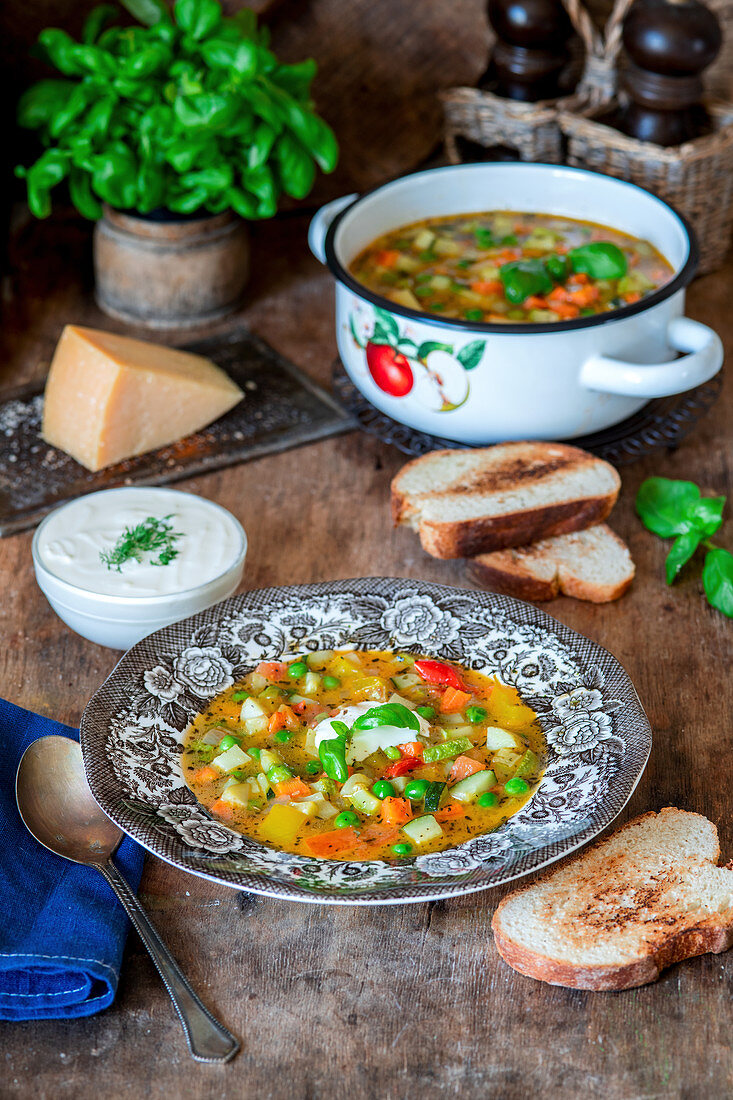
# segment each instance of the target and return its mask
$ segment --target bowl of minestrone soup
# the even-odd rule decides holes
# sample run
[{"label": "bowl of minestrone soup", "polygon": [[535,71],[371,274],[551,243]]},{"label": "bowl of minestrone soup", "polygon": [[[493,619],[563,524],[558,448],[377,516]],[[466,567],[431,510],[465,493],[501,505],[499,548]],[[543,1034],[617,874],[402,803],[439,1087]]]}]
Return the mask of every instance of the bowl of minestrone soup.
[{"label": "bowl of minestrone soup", "polygon": [[697,268],[697,248],[691,227],[669,204],[635,185],[583,169],[520,163],[456,165],[405,176],[360,197],[352,195],[328,204],[312,219],[310,246],[336,277],[336,325],[340,359],[355,385],[381,412],[418,430],[470,444],[525,438],[573,438],[616,424],[641,408],[651,398],[682,392],[710,379],[722,366],[723,346],[713,330],[684,316],[684,293]]}]

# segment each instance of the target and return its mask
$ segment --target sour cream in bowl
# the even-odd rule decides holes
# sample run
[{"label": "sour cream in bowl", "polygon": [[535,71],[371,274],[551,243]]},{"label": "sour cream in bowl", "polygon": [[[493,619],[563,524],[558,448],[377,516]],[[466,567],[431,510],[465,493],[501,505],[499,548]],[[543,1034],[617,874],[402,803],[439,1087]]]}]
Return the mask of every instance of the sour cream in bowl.
[{"label": "sour cream in bowl", "polygon": [[246,535],[239,521],[223,507],[193,494],[162,488],[143,487],[104,490],[72,501],[51,513],[38,527],[31,546],[37,582],[57,615],[73,630],[92,641],[117,649],[126,649],[153,631],[204,609],[231,595],[241,581],[247,545]]}]

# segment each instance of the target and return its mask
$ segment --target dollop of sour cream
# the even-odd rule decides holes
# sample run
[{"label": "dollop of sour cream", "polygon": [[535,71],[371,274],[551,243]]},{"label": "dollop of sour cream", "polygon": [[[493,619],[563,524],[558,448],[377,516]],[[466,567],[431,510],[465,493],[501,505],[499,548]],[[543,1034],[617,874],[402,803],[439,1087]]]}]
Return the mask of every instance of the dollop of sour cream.
[{"label": "dollop of sour cream", "polygon": [[[223,508],[193,494],[160,488],[122,488],[106,490],[80,498],[58,509],[44,524],[38,546],[39,557],[46,569],[58,578],[84,590],[99,594],[137,597],[168,595],[187,591],[220,577],[236,564],[243,551],[243,532],[237,521]],[[177,555],[166,565],[153,564],[158,555],[155,551],[143,553],[141,562],[130,558],[122,563],[119,572],[102,561],[100,554],[112,551],[123,532],[145,522],[150,517],[161,520],[167,517],[172,530],[181,536],[173,542]]]},{"label": "dollop of sour cream", "polygon": [[[347,742],[346,749],[346,762],[351,765],[361,762],[375,751],[412,741],[419,737],[428,738],[431,725],[421,716],[413,712],[420,726],[419,731],[388,725],[366,730],[356,730]],[[343,722],[350,728],[357,719],[381,704],[374,702],[367,702],[342,707],[330,717],[324,719],[316,726],[315,747],[317,753],[322,741],[338,737],[337,731],[333,727],[333,721]]]}]

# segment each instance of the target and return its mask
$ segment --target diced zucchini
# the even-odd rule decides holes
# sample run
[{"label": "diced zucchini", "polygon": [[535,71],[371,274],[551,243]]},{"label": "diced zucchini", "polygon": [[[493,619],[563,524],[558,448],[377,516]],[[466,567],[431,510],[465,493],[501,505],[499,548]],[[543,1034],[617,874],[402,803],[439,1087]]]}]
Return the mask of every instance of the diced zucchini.
[{"label": "diced zucchini", "polygon": [[[398,691],[403,691],[414,687],[423,686],[424,682],[415,672],[396,673],[392,678],[392,682]],[[414,704],[403,699],[404,704],[414,708]]]},{"label": "diced zucchini", "polygon": [[[259,699],[273,705],[279,705],[282,698],[282,693],[280,689],[273,685],[269,685],[266,689],[259,694]],[[250,700],[245,701],[249,702]]]},{"label": "diced zucchini", "polygon": [[429,763],[447,759],[458,756],[462,753],[470,750],[473,746],[471,741],[465,737],[452,739],[441,744],[427,746],[424,751],[424,760]]},{"label": "diced zucchini", "polygon": [[407,784],[410,780],[408,776],[400,776],[398,777],[394,777],[389,780],[397,793],[399,794],[403,793]]},{"label": "diced zucchini", "polygon": [[303,681],[303,685],[302,689],[304,694],[308,696],[315,694],[319,689],[321,681],[321,677],[316,672],[309,671],[306,675]]},{"label": "diced zucchini", "polygon": [[435,811],[439,809],[445,798],[446,792],[446,784],[442,782],[431,782],[425,792],[424,799],[424,807],[426,811]]},{"label": "diced zucchini", "polygon": [[379,812],[381,805],[381,800],[378,798],[367,789],[362,787],[357,787],[349,796],[349,800],[354,808],[369,815],[373,815]]},{"label": "diced zucchini", "polygon": [[227,784],[219,799],[230,805],[246,809],[252,795],[251,786],[248,780],[231,784]]},{"label": "diced zucchini", "polygon": [[514,774],[517,778],[535,774],[539,771],[540,763],[538,758],[532,750],[527,749],[519,761]]},{"label": "diced zucchini", "polygon": [[253,793],[254,791],[255,783],[259,789],[259,793],[263,796],[266,796],[269,789],[269,783],[266,777],[263,773],[260,773],[250,781],[253,787]]},{"label": "diced zucchini", "polygon": [[467,803],[476,801],[479,797],[497,784],[496,776],[493,770],[485,770],[476,772],[460,781],[450,788],[448,794],[453,798],[461,802]]},{"label": "diced zucchini", "polygon": [[517,764],[520,758],[521,754],[507,749],[500,749],[492,758],[492,767],[496,774],[499,782],[503,782],[514,773]]},{"label": "diced zucchini", "polygon": [[323,651],[318,651],[308,654],[306,661],[310,669],[319,670],[323,669],[334,656],[334,650],[325,650]]},{"label": "diced zucchini", "polygon": [[223,772],[229,772],[250,763],[252,758],[237,745],[233,746],[215,757],[212,763],[217,769]]},{"label": "diced zucchini", "polygon": [[334,793],[336,789],[335,782],[328,777],[324,776],[310,784],[311,789],[315,792],[318,792],[329,795]]},{"label": "diced zucchini", "polygon": [[306,754],[312,757],[317,758],[319,754],[316,748],[316,741],[317,731],[316,727],[312,727],[307,730],[304,742],[304,750]]},{"label": "diced zucchini", "polygon": [[510,732],[499,727],[493,726],[489,726],[486,731],[486,744],[488,749],[494,751],[506,748],[510,749],[514,749],[518,747],[520,743],[517,737]]},{"label": "diced zucchini", "polygon": [[305,823],[306,817],[291,805],[279,803],[272,806],[260,829],[260,835],[263,840],[278,845],[287,845],[292,843],[298,833]]},{"label": "diced zucchini", "polygon": [[408,822],[402,826],[402,832],[414,843],[418,845],[422,845],[438,839],[443,836],[443,830],[433,815],[425,815]]},{"label": "diced zucchini", "polygon": [[268,685],[268,680],[263,676],[256,672],[250,673],[249,682],[249,686],[254,693],[257,694],[265,689]]}]

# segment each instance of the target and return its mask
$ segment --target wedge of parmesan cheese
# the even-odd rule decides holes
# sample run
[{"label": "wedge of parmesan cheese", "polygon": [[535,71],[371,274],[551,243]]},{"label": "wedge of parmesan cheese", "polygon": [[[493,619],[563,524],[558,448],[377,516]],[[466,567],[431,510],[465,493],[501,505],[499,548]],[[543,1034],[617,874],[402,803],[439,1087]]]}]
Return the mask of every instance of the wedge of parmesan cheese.
[{"label": "wedge of parmesan cheese", "polygon": [[48,443],[64,451],[92,471],[172,443],[208,425],[236,405],[244,395],[240,389],[217,365],[201,356],[107,332],[69,325],[64,328],[52,361],[46,385],[42,433]]}]

